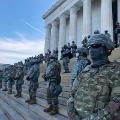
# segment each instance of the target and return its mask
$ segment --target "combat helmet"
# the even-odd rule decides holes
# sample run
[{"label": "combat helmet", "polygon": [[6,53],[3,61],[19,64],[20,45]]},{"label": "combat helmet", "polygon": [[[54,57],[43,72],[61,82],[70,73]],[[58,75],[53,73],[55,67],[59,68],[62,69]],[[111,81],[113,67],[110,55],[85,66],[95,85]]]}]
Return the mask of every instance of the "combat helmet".
[{"label": "combat helmet", "polygon": [[79,53],[80,56],[87,56],[89,54],[89,50],[87,48],[83,47],[79,48],[77,48],[76,53]]},{"label": "combat helmet", "polygon": [[101,45],[105,47],[109,50],[113,50],[114,49],[114,45],[111,39],[112,38],[110,38],[103,34],[93,34],[95,35],[91,36],[88,42],[88,46],[97,45]]},{"label": "combat helmet", "polygon": [[56,54],[51,54],[49,58],[52,59],[53,59],[57,60],[58,58]]}]

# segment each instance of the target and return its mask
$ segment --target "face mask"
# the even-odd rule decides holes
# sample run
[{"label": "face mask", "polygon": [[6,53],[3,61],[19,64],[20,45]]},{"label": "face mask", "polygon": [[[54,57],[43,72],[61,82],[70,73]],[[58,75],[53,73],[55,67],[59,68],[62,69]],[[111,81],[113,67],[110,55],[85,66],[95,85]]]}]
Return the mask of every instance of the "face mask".
[{"label": "face mask", "polygon": [[106,53],[108,53],[106,49],[104,47],[100,46],[98,47],[90,47],[90,55],[93,63],[93,67],[100,66],[108,63],[109,62],[108,58],[108,54]]}]

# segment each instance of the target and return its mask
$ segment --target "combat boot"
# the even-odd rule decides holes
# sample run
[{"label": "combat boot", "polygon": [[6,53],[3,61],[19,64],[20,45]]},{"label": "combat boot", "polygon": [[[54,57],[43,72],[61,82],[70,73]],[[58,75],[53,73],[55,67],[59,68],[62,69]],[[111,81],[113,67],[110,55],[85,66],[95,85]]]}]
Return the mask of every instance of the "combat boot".
[{"label": "combat boot", "polygon": [[16,97],[18,96],[18,91],[16,95],[13,96]]},{"label": "combat boot", "polygon": [[53,105],[49,105],[49,107],[45,109],[44,108],[44,112],[51,112],[53,109]]},{"label": "combat boot", "polygon": [[5,88],[1,91],[9,91],[7,90],[9,89]]},{"label": "combat boot", "polygon": [[20,91],[16,97],[18,98],[22,97],[22,96]]},{"label": "combat boot", "polygon": [[36,104],[37,102],[36,103],[36,98],[32,98],[28,103],[32,105],[32,104]]},{"label": "combat boot", "polygon": [[59,113],[58,108],[58,106],[56,105],[52,107],[54,108],[53,109],[50,113],[50,115],[55,115]]},{"label": "combat boot", "polygon": [[9,89],[7,94],[12,94],[12,89]]},{"label": "combat boot", "polygon": [[30,95],[30,99],[29,99],[24,102],[29,103],[31,101],[32,97]]},{"label": "combat boot", "polygon": [[24,102],[28,103],[32,100],[30,99],[29,99]]}]

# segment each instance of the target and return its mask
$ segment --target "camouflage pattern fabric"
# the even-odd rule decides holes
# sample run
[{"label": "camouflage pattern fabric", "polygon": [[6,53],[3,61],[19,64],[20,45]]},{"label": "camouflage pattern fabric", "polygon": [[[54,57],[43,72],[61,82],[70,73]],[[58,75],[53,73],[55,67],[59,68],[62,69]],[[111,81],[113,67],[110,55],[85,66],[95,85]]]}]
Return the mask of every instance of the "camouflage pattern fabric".
[{"label": "camouflage pattern fabric", "polygon": [[[116,119],[120,112],[120,63],[115,62],[113,63],[107,64],[95,69],[95,68],[88,67],[83,70],[82,74],[80,74],[77,80],[77,84],[78,84],[77,90],[73,99],[73,110],[72,108],[74,114],[75,113],[73,120],[74,120],[75,116],[79,116],[79,120],[119,120],[120,118]],[[72,111],[68,111],[71,112],[73,112]]]},{"label": "camouflage pattern fabric", "polygon": [[27,75],[30,81],[29,90],[29,95],[34,98],[35,96],[36,98],[36,95],[37,89],[39,85],[38,81],[39,73],[39,64],[35,63],[36,64],[32,65]]},{"label": "camouflage pattern fabric", "polygon": [[79,57],[75,63],[74,63],[71,73],[71,86],[72,86],[74,81],[82,70],[87,66],[90,62],[87,58]]},{"label": "camouflage pattern fabric", "polygon": [[24,79],[23,81],[24,75],[23,68],[19,67],[16,69],[16,77],[15,75],[16,81],[16,90],[20,92],[22,92],[22,86],[24,83]]},{"label": "camouflage pattern fabric", "polygon": [[[47,90],[47,100],[48,104],[50,104],[57,105],[58,103],[58,97],[61,92],[62,91],[59,91],[61,79],[60,72],[61,74],[61,67],[60,63],[56,60],[52,60],[54,61],[50,62],[46,70],[45,75],[49,84]],[[56,92],[58,94],[53,94]]]}]

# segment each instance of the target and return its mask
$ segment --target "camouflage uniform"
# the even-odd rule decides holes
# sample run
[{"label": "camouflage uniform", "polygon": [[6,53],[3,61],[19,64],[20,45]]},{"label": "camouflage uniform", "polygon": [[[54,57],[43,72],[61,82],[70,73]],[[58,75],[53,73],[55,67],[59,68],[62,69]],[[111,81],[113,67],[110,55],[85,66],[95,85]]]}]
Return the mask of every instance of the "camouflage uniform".
[{"label": "camouflage uniform", "polygon": [[[85,68],[76,80],[76,81],[73,86],[74,91],[74,96],[72,100],[70,100],[74,102],[73,103],[71,107],[72,108],[69,112],[68,110],[68,114],[71,120],[120,120],[120,63],[116,62],[110,63],[107,57],[108,56],[110,55],[109,51],[110,49],[113,50],[113,46],[112,41],[104,36],[99,34],[92,37],[91,38],[89,41],[90,50],[90,54],[92,62],[92,65]],[[97,51],[99,50],[101,50],[101,51]]]},{"label": "camouflage uniform", "polygon": [[21,97],[22,90],[22,86],[24,83],[24,79],[23,81],[24,76],[23,67],[23,63],[21,62],[19,62],[16,69],[16,73],[15,77],[16,83],[16,88],[17,94],[14,96],[19,98],[20,97]]},{"label": "camouflage uniform", "polygon": [[90,60],[87,59],[88,51],[89,53],[88,49],[83,47],[84,48],[78,48],[76,51],[76,53],[80,54],[79,55],[75,57],[77,57],[77,61],[74,63],[71,73],[71,89],[73,85],[73,83],[74,81],[82,70],[89,64],[90,64]]},{"label": "camouflage uniform", "polygon": [[57,60],[57,56],[55,55],[51,55],[50,57],[50,61],[45,73],[43,78],[47,81],[48,81],[47,96],[47,101],[49,105],[49,107],[43,111],[46,112],[51,112],[51,115],[57,114],[58,112],[58,97],[59,95],[62,91],[62,89],[60,85],[61,79],[60,72],[61,74],[61,66],[59,62]]},{"label": "camouflage uniform", "polygon": [[0,90],[2,87],[2,71],[0,69]]},{"label": "camouflage uniform", "polygon": [[8,89],[7,82],[8,84],[8,71],[9,70],[5,69],[3,75],[2,74],[2,79],[4,87],[5,88],[1,91],[7,91]]},{"label": "camouflage uniform", "polygon": [[85,37],[82,42],[82,46],[87,48],[88,46],[88,39],[89,38]]},{"label": "camouflage uniform", "polygon": [[8,94],[12,94],[12,88],[15,83],[15,78],[14,80],[15,74],[15,66],[12,66],[12,65],[7,69],[9,69],[8,72]]},{"label": "camouflage uniform", "polygon": [[77,46],[74,41],[72,41],[71,50],[74,58],[76,56],[76,52]]},{"label": "camouflage uniform", "polygon": [[119,24],[116,29],[117,39],[118,46],[120,47],[120,24]]},{"label": "camouflage uniform", "polygon": [[27,80],[30,81],[29,89],[29,93],[30,99],[28,100],[25,101],[28,102],[30,104],[36,104],[36,95],[37,89],[39,85],[38,81],[39,73],[39,64],[36,59],[32,59],[34,60],[31,60],[31,67],[28,73],[27,74]]},{"label": "camouflage uniform", "polygon": [[67,47],[65,44],[63,51],[62,49],[62,55],[63,65],[65,73],[69,73],[69,69],[68,64],[70,62],[69,55],[70,51],[71,52]]}]

